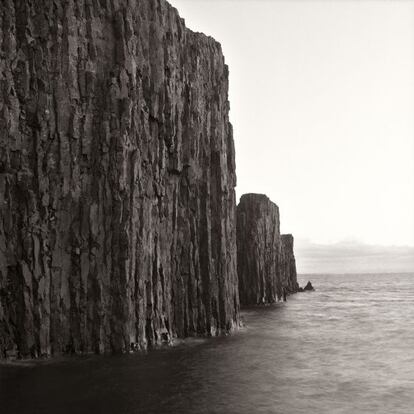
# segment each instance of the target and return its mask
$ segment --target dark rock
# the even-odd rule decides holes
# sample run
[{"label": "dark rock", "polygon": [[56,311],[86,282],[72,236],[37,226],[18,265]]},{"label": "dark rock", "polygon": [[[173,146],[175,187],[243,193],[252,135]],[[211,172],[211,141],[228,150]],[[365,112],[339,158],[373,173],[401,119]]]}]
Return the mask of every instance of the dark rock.
[{"label": "dark rock", "polygon": [[303,287],[303,291],[313,291],[315,290],[310,281],[308,281],[308,282],[304,288]]},{"label": "dark rock", "polygon": [[274,302],[281,299],[285,300],[288,294],[296,292],[299,287],[297,283],[295,261],[293,253],[293,237],[289,235],[280,236],[279,210],[276,204],[270,201],[267,196],[259,194],[246,194],[241,197],[237,210],[237,248],[240,304],[245,305],[250,305]]},{"label": "dark rock", "polygon": [[279,271],[281,275],[281,279],[282,283],[286,290],[289,294],[299,292],[299,285],[297,279],[296,262],[294,252],[294,237],[290,234],[286,234],[281,236],[281,241],[279,255]]},{"label": "dark rock", "polygon": [[63,352],[126,352],[165,342],[171,338],[227,332],[238,324],[239,312],[236,265],[235,194],[235,159],[231,125],[228,116],[228,70],[219,44],[211,38],[186,29],[176,10],[163,0],[118,1],[110,2],[43,1],[41,7],[31,0],[15,2],[4,0],[0,12],[0,356],[16,348],[21,356],[57,354]]},{"label": "dark rock", "polygon": [[271,303],[282,297],[283,293],[282,287],[278,272],[278,252],[280,245],[279,208],[264,195],[258,194],[243,194],[237,207],[237,263],[239,282],[239,290],[240,304],[245,305]]}]

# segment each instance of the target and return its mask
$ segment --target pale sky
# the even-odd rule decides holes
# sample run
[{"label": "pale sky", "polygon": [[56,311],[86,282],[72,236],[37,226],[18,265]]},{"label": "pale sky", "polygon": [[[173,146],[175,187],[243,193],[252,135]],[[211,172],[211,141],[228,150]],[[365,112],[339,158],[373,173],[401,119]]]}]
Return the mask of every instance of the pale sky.
[{"label": "pale sky", "polygon": [[230,70],[230,85],[231,121],[234,127],[238,183],[237,197],[247,192],[265,193],[280,206],[282,231],[294,234],[297,240],[326,244],[352,241],[375,245],[414,245],[414,1],[404,0],[383,1],[367,0],[170,0],[191,29],[209,34],[220,42]]}]

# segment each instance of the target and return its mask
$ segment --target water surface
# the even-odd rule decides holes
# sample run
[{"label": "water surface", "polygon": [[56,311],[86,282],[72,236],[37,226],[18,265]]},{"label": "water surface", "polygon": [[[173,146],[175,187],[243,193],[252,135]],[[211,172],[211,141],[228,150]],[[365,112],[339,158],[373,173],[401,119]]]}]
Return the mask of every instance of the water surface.
[{"label": "water surface", "polygon": [[87,357],[0,366],[0,410],[1,414],[16,413],[124,413],[128,414],[173,413],[212,413],[234,414],[275,413],[285,414],[388,413],[397,414],[414,412],[414,275],[313,275],[299,280],[303,286],[310,277],[317,292],[296,294],[286,303],[244,311],[245,329],[233,336],[203,340],[190,340],[184,345],[143,355],[133,355],[118,357]]}]

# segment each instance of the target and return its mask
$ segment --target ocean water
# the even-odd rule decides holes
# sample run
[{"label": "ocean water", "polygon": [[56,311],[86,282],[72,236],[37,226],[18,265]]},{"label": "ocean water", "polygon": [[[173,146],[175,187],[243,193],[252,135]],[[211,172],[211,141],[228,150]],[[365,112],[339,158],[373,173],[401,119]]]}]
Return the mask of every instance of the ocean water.
[{"label": "ocean water", "polygon": [[235,335],[205,340],[190,340],[179,346],[146,354],[115,357],[87,357],[0,365],[0,413],[31,413],[112,413],[116,414],[185,413],[253,414],[257,413],[306,414],[366,413],[385,414],[414,413],[414,274],[389,274],[384,275],[315,275],[299,278],[302,286],[310,279],[317,290],[310,293],[300,293],[289,298],[288,302],[244,311],[243,316],[246,327]]}]

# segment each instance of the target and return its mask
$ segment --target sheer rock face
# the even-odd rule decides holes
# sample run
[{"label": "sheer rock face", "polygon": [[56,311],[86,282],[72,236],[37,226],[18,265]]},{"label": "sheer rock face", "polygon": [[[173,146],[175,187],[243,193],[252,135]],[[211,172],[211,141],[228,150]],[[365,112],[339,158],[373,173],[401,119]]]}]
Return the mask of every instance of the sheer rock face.
[{"label": "sheer rock face", "polygon": [[237,247],[240,303],[244,305],[275,302],[282,294],[282,288],[278,270],[279,263],[280,235],[279,210],[276,204],[272,203],[265,195],[257,194],[246,194],[241,197],[237,210]]},{"label": "sheer rock face", "polygon": [[228,117],[228,71],[219,45],[213,39],[186,29],[176,10],[163,0],[117,1],[68,0],[64,2],[48,0],[32,1],[3,0],[0,12],[0,358],[10,353],[32,356],[65,352],[122,352],[194,334],[211,334],[231,330],[238,322],[239,303],[237,285],[235,211],[235,161],[232,130]]},{"label": "sheer rock face", "polygon": [[299,285],[297,281],[296,263],[294,253],[294,237],[290,234],[286,234],[281,236],[281,248],[280,253],[279,266],[281,277],[282,283],[285,288],[287,293],[294,293],[299,291]]},{"label": "sheer rock face", "polygon": [[293,252],[293,237],[289,235],[280,236],[280,223],[278,206],[269,200],[267,196],[259,194],[246,194],[241,197],[237,210],[237,248],[240,304],[249,305],[274,302],[283,298],[286,294],[296,292],[298,288],[296,278],[296,270]]}]

